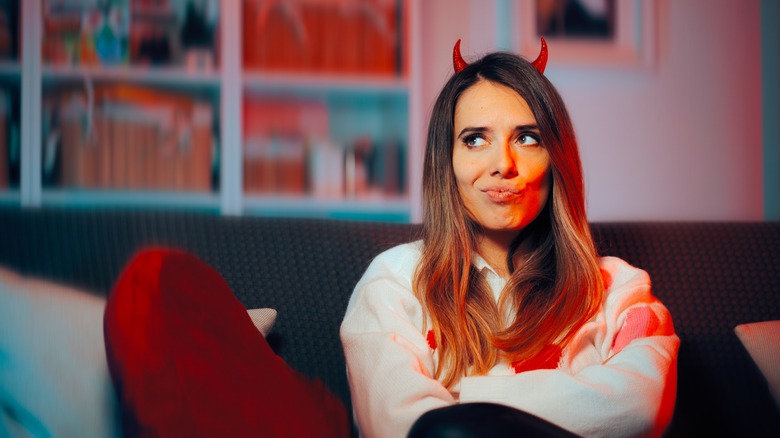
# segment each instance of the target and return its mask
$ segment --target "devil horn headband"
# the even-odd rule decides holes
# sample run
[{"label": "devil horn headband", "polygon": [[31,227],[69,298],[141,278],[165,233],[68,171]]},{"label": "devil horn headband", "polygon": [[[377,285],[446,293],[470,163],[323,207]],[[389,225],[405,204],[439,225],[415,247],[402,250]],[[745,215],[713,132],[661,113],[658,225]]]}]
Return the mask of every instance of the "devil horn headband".
[{"label": "devil horn headband", "polygon": [[[546,41],[541,37],[541,49],[539,55],[531,64],[543,75],[548,59],[548,51]],[[461,40],[459,39],[455,44],[453,51],[453,66],[456,74],[458,73],[468,66],[468,64],[462,57],[460,50],[460,44]]]}]

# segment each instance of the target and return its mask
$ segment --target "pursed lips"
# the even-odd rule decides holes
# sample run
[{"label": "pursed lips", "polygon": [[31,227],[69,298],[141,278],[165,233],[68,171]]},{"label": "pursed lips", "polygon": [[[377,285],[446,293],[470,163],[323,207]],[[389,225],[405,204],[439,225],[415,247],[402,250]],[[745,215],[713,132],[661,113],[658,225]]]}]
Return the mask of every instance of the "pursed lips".
[{"label": "pursed lips", "polygon": [[489,187],[491,188],[482,189],[482,192],[485,193],[489,200],[498,203],[503,203],[508,202],[522,194],[521,190],[511,187]]}]

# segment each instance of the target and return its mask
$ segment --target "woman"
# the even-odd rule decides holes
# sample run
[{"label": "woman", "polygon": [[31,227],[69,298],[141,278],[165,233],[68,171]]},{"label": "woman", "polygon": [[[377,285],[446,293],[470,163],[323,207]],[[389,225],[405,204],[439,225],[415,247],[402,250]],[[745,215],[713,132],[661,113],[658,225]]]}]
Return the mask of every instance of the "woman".
[{"label": "woman", "polygon": [[441,422],[469,423],[459,426],[486,432],[517,424],[505,418],[528,418],[531,423],[564,435],[568,431],[587,436],[660,435],[670,420],[675,399],[676,357],[679,344],[667,309],[651,295],[648,275],[617,258],[598,258],[585,214],[583,179],[577,144],[569,116],[558,93],[543,74],[547,56],[544,40],[539,58],[532,63],[507,53],[492,53],[469,65],[460,57],[458,40],[454,53],[455,72],[438,96],[430,122],[424,163],[422,240],[388,250],[374,260],[354,290],[341,328],[356,419],[363,436],[405,436],[418,420],[414,433]]}]

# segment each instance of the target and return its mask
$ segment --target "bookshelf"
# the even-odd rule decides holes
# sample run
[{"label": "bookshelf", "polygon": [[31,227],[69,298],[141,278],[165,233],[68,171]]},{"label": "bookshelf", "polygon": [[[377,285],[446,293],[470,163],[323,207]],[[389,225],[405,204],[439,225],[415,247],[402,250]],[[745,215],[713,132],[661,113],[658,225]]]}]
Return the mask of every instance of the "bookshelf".
[{"label": "bookshelf", "polygon": [[[139,65],[133,62],[59,62],[85,53],[83,47],[76,55],[53,43],[44,30],[52,27],[48,0],[20,1],[21,62],[0,61],[0,84],[18,88],[20,145],[19,181],[0,189],[0,203],[16,203],[24,207],[100,208],[105,207],[150,208],[177,208],[236,215],[326,217],[372,220],[409,221],[414,217],[413,158],[420,153],[412,130],[419,128],[417,103],[412,98],[417,84],[413,49],[416,2],[410,0],[391,2],[322,2],[302,0],[302,15],[309,24],[330,13],[322,5],[359,5],[365,14],[378,14],[366,5],[387,4],[392,6],[381,11],[397,33],[392,39],[393,63],[364,60],[347,60],[344,65],[292,66],[259,56],[254,38],[261,33],[281,30],[247,28],[261,21],[256,7],[281,2],[251,0],[211,1],[217,8],[212,47],[214,57],[206,62],[206,67],[192,68],[189,56],[172,65]],[[128,157],[151,138],[136,134],[124,143],[118,136],[124,132],[139,132],[138,124],[105,120],[117,114],[136,120],[148,107],[129,116],[124,104],[144,105],[135,96],[144,92],[123,90],[149,90],[179,103],[177,96],[186,96],[209,107],[208,139],[212,153],[208,161],[210,176],[209,185],[182,183],[187,177],[149,176],[150,161],[133,164]],[[67,145],[91,138],[94,144],[110,144],[110,158],[84,156],[90,147],[84,147],[78,161],[73,158]],[[307,31],[312,41],[326,41],[329,34],[320,25]],[[103,167],[88,178],[82,175],[97,162]],[[285,54],[267,44],[261,48],[284,58]],[[202,158],[196,167],[203,182]],[[359,10],[342,15],[354,20]],[[183,105],[194,113],[197,105]],[[359,23],[350,32],[362,32]],[[286,7],[267,13],[281,14]],[[170,0],[182,4],[188,0]]]}]

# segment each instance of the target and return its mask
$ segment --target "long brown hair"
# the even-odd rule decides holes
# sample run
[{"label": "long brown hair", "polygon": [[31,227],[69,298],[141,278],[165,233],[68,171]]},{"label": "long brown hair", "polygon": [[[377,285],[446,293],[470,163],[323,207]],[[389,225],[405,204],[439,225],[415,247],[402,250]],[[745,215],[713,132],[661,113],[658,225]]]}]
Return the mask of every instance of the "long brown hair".
[{"label": "long brown hair", "polygon": [[[451,77],[441,92],[434,106],[429,126],[423,173],[423,247],[421,260],[415,273],[414,290],[432,324],[438,347],[439,361],[435,374],[448,388],[463,375],[485,375],[503,355],[514,363],[532,358],[548,345],[565,346],[578,328],[595,314],[601,302],[603,285],[585,211],[583,175],[577,144],[570,118],[560,96],[550,82],[527,61],[515,55],[501,52],[487,55]],[[525,99],[534,114],[540,131],[541,143],[551,157],[552,188],[551,195],[539,216],[520,233],[510,249],[508,261],[511,276],[497,304],[481,273],[472,266],[472,255],[476,250],[481,228],[469,215],[460,197],[452,166],[455,106],[462,93],[479,81],[488,81],[509,87]],[[514,261],[521,242],[529,250],[527,260],[515,268]],[[512,309],[509,322],[502,316]]]}]

